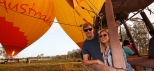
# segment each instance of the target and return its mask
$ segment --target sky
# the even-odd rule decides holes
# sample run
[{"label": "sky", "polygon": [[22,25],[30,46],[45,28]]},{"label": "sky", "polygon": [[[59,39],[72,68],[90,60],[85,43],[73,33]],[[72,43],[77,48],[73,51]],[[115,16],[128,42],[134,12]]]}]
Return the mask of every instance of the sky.
[{"label": "sky", "polygon": [[[35,57],[41,54],[44,54],[44,56],[51,56],[60,55],[67,54],[68,51],[72,51],[74,49],[79,49],[79,48],[73,41],[62,29],[59,24],[60,23],[53,23],[50,29],[40,38],[35,42],[23,50],[17,55],[14,57],[19,58],[34,57]],[[154,14],[149,15],[151,14],[146,10],[145,11],[148,17],[153,24],[154,20]],[[151,9],[152,9],[153,13],[154,11],[154,3],[148,7]],[[136,17],[140,17],[140,15],[136,15],[138,16],[134,16]],[[53,21],[57,22],[56,19]]]},{"label": "sky", "polygon": [[[51,27],[42,37],[32,44],[20,52],[16,57],[37,57],[35,56],[39,55],[43,53],[45,57],[46,56],[51,56],[60,55],[67,54],[68,51],[72,51],[74,49],[79,49],[79,48],[73,40],[64,32],[59,24],[60,23],[53,23]],[[56,22],[56,18],[54,21]]]},{"label": "sky", "polygon": [[[144,11],[151,22],[154,23],[154,14],[153,14],[151,12],[151,16],[150,13],[147,9],[144,9]],[[151,9],[153,13],[154,13],[154,4],[153,2],[150,6],[149,4],[149,9]],[[143,18],[139,15],[141,14],[138,14],[133,17],[138,17],[142,19]],[[131,17],[133,14],[134,13],[130,13],[129,17]]]}]

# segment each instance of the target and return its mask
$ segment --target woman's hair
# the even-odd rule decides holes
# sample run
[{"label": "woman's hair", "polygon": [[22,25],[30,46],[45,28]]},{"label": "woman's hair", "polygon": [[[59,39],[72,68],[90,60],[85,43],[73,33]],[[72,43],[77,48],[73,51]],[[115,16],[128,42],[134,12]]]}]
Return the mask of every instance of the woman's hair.
[{"label": "woman's hair", "polygon": [[123,46],[130,45],[130,42],[128,40],[124,40],[123,45]]},{"label": "woman's hair", "polygon": [[[107,46],[105,44],[101,42],[100,37],[99,37],[100,43],[100,49],[102,53],[104,53]],[[105,32],[109,35],[108,29],[103,29],[99,31],[99,35],[100,36],[101,33],[104,32]]]}]

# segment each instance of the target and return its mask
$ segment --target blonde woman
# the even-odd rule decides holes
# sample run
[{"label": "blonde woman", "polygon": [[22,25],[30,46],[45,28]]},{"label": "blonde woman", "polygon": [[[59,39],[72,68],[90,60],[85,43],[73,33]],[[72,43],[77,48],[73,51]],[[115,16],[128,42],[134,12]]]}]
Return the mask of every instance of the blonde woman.
[{"label": "blonde woman", "polygon": [[[104,61],[104,64],[109,66],[113,67],[112,56],[110,47],[110,43],[109,40],[110,42],[108,30],[107,29],[103,29],[99,32],[100,34],[99,35],[100,45],[101,53],[103,53],[103,57],[102,57]],[[133,70],[130,64],[127,63],[126,56],[123,50],[123,53],[126,65],[127,71],[133,71]]]}]

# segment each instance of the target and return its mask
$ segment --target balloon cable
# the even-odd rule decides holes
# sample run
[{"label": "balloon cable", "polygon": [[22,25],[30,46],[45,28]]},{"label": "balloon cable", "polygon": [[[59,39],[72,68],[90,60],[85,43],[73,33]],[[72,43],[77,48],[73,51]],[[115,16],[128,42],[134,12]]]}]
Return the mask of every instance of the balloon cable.
[{"label": "balloon cable", "polygon": [[[3,7],[5,6],[0,5],[0,7],[2,7],[14,12],[24,15],[30,17],[42,20],[44,20],[44,19],[33,16],[26,14],[24,14],[15,10],[13,10],[9,8]],[[81,27],[79,26],[73,25],[64,23],[56,22],[55,22],[52,20],[46,20],[50,22],[62,24],[70,26]]]},{"label": "balloon cable", "polygon": [[89,0],[88,0],[94,7],[95,9],[99,11],[93,3]]},{"label": "balloon cable", "polygon": [[93,12],[96,16],[97,14],[92,7],[88,4],[86,0],[84,0],[85,2],[89,7],[92,11],[92,14]]},{"label": "balloon cable", "polygon": [[91,12],[95,14],[94,12],[87,9],[79,4],[77,0],[76,0],[77,4],[82,8],[80,9],[83,9],[87,11],[88,11],[88,12],[92,18],[93,18],[91,14],[89,13]]}]

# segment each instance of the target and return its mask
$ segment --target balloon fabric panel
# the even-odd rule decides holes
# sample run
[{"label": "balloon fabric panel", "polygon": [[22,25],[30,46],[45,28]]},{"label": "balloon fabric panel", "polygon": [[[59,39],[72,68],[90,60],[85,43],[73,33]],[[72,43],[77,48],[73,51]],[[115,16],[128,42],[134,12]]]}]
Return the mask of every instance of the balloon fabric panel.
[{"label": "balloon fabric panel", "polygon": [[6,51],[6,53],[10,56],[14,56],[27,47],[33,43],[41,37],[51,26],[55,16],[53,8],[53,1],[49,0],[14,0],[0,0],[0,33],[0,42]]}]

